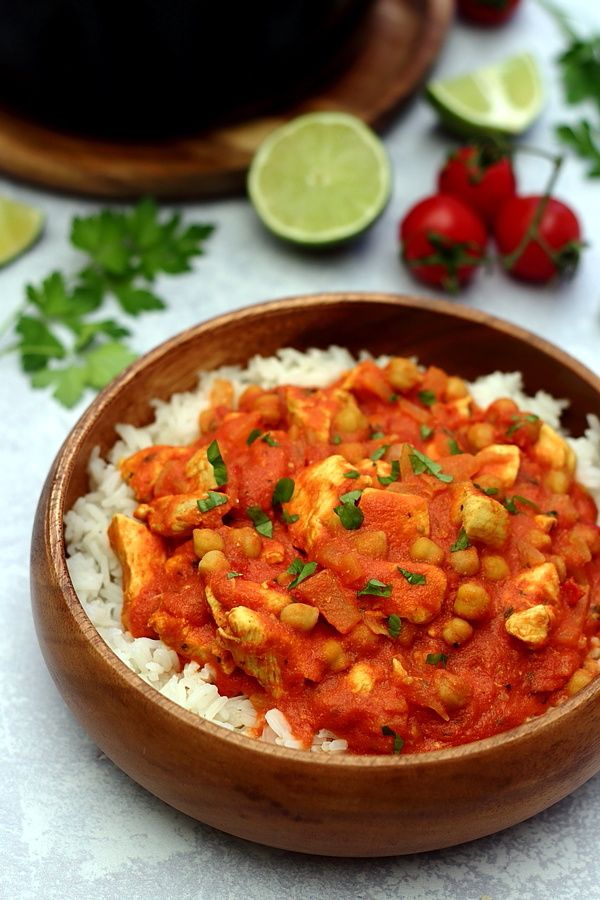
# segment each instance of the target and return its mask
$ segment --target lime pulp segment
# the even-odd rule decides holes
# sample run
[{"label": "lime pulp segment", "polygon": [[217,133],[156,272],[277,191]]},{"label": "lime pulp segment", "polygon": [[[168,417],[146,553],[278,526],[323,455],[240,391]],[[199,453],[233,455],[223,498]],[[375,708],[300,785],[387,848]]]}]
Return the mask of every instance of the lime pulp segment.
[{"label": "lime pulp segment", "polygon": [[255,156],[249,174],[249,193],[256,210],[267,227],[279,236],[305,244],[323,244],[335,242],[358,234],[371,224],[384,208],[390,194],[391,176],[389,160],[380,140],[364,123],[352,116],[341,113],[313,113],[293,120],[269,135]]},{"label": "lime pulp segment", "polygon": [[43,223],[43,216],[40,211],[20,202],[0,196],[0,266],[9,262],[29,247],[39,236]]}]

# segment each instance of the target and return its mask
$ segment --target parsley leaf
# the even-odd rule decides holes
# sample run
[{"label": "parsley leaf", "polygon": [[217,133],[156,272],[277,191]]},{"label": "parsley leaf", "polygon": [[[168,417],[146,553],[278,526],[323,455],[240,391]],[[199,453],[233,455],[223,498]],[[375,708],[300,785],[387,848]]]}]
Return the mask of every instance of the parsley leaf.
[{"label": "parsley leaf", "polygon": [[343,477],[350,479],[356,479],[360,477],[360,473],[356,470],[350,470],[346,472],[345,472]]},{"label": "parsley leaf", "polygon": [[424,424],[421,424],[419,429],[421,440],[427,440],[432,436],[434,432],[433,428]]},{"label": "parsley leaf", "polygon": [[295,486],[294,480],[288,477],[279,478],[272,495],[272,504],[273,506],[287,502],[291,500],[294,492]]},{"label": "parsley leaf", "polygon": [[398,637],[402,629],[403,625],[402,620],[399,616],[395,614],[388,615],[387,624],[388,632],[390,636],[394,639]]},{"label": "parsley leaf", "polygon": [[209,490],[207,493],[207,497],[202,499],[197,500],[198,509],[203,513],[211,510],[227,503],[228,499],[227,495]]},{"label": "parsley leaf", "polygon": [[390,445],[382,445],[375,450],[370,456],[370,459],[375,462],[381,459],[389,448]]},{"label": "parsley leaf", "polygon": [[256,531],[265,537],[272,538],[273,534],[273,522],[265,512],[259,506],[252,506],[245,511],[254,524]]},{"label": "parsley leaf", "polygon": [[378,429],[371,434],[370,438],[371,440],[375,440],[383,438],[386,434]]},{"label": "parsley leaf", "polygon": [[402,751],[404,744],[404,739],[398,734],[393,729],[386,725],[381,728],[382,735],[393,737],[393,753],[396,754],[400,753]]},{"label": "parsley leaf", "polygon": [[296,576],[288,586],[288,591],[296,587],[303,581],[312,575],[315,571],[317,567],[317,562],[311,562],[305,563],[300,557],[295,558],[286,571],[289,574],[295,574]]},{"label": "parsley leaf", "polygon": [[451,455],[460,455],[464,453],[460,448],[456,440],[450,437],[448,440],[448,444],[450,451]]},{"label": "parsley leaf", "polygon": [[299,514],[294,514],[290,515],[283,510],[281,514],[282,521],[286,524],[292,524],[299,520]]},{"label": "parsley leaf", "polygon": [[511,515],[515,515],[520,512],[516,505],[517,502],[530,507],[537,512],[541,512],[539,506],[534,502],[520,495],[513,495],[513,498],[506,497],[503,502],[505,507]]},{"label": "parsley leaf", "polygon": [[441,664],[442,668],[446,668],[446,664],[448,659],[447,655],[443,653],[429,653],[426,658],[426,664],[433,665],[437,665]]},{"label": "parsley leaf", "polygon": [[422,390],[418,392],[418,399],[425,405],[429,407],[433,405],[437,401],[436,395],[433,391],[429,390]]},{"label": "parsley leaf", "polygon": [[249,446],[262,435],[261,429],[255,428],[250,431],[245,443]]},{"label": "parsley leaf", "polygon": [[417,474],[427,473],[432,475],[442,482],[448,483],[453,481],[453,476],[448,474],[443,473],[441,465],[416,449],[412,448],[409,455],[409,459],[414,473]]},{"label": "parsley leaf", "polygon": [[367,583],[364,588],[357,592],[357,596],[369,596],[390,597],[392,592],[392,587],[390,584],[386,584],[376,579],[370,579]]},{"label": "parsley leaf", "polygon": [[21,364],[24,372],[34,372],[45,368],[50,359],[62,359],[67,354],[62,343],[42,320],[23,314],[20,318],[15,330],[20,337],[18,348],[21,355]]},{"label": "parsley leaf", "polygon": [[341,504],[334,508],[334,512],[339,518],[341,523],[346,530],[355,530],[360,528],[365,516],[355,503],[362,496],[362,491],[352,491],[340,496]]},{"label": "parsley leaf", "polygon": [[398,572],[412,585],[422,585],[426,584],[426,576],[422,574],[418,573],[414,573],[399,566],[397,566]]},{"label": "parsley leaf", "polygon": [[459,531],[458,535],[450,550],[452,552],[462,551],[468,549],[471,545],[470,541],[463,526]]},{"label": "parsley leaf", "polygon": [[217,440],[213,440],[209,445],[207,449],[206,454],[208,461],[212,467],[215,480],[218,487],[227,484],[228,478],[227,468],[222,456],[220,450]]},{"label": "parsley leaf", "polygon": [[390,475],[386,476],[377,476],[379,482],[383,485],[388,485],[399,480],[400,476],[400,465],[399,460],[393,460],[391,463],[391,468]]},{"label": "parsley leaf", "polygon": [[484,487],[479,484],[474,482],[474,486],[488,496],[494,496],[499,493],[499,489],[495,487]]},{"label": "parsley leaf", "polygon": [[335,445],[339,445],[341,442],[341,436],[339,435],[335,435],[331,437],[331,443]]},{"label": "parsley leaf", "polygon": [[532,414],[526,414],[523,416],[516,415],[512,417],[514,421],[513,422],[506,431],[506,435],[509,436],[513,434],[527,423],[534,423],[539,421],[539,416]]},{"label": "parsley leaf", "polygon": [[583,119],[579,122],[569,125],[563,124],[556,127],[556,134],[560,141],[568,146],[582,159],[588,163],[587,178],[600,177],[600,127],[593,125],[588,119]]},{"label": "parsley leaf", "polygon": [[243,577],[242,573],[237,572],[233,571],[229,571],[226,576],[227,579],[230,580],[241,577]]},{"label": "parsley leaf", "polygon": [[279,442],[271,436],[271,434],[267,432],[260,438],[262,442],[267,443],[269,446],[274,447],[279,446]]}]

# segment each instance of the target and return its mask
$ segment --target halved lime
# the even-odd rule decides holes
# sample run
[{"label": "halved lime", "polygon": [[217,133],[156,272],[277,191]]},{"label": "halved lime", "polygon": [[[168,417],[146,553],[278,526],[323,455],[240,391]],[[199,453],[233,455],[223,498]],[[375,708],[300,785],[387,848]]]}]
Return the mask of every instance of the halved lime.
[{"label": "halved lime", "polygon": [[426,88],[427,98],[437,110],[444,124],[462,135],[484,134],[516,135],[526,130],[538,115],[542,107],[543,92],[538,68],[534,58],[528,52],[515,55],[500,62],[461,76],[441,81],[431,81]]},{"label": "halved lime", "polygon": [[43,216],[40,211],[27,205],[5,197],[0,197],[0,266],[5,265],[23,252],[36,240],[40,233],[43,223]]},{"label": "halved lime", "polygon": [[269,134],[256,153],[249,170],[248,187],[251,200],[257,213],[267,228],[282,238],[305,245],[320,246],[339,242],[355,236],[370,226],[383,210],[389,198],[391,189],[391,169],[387,154],[380,140],[370,128],[353,116],[339,112],[318,112],[297,117]]}]

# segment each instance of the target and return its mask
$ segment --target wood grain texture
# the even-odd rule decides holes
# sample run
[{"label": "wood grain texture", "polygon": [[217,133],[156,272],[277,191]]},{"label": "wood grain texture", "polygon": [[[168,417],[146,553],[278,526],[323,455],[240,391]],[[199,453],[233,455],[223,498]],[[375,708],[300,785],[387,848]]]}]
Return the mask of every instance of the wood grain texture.
[{"label": "wood grain texture", "polygon": [[453,0],[379,0],[372,15],[364,46],[351,68],[316,94],[281,115],[261,118],[205,132],[194,137],[171,141],[142,144],[93,140],[58,132],[26,120],[5,109],[0,109],[0,169],[9,175],[47,187],[85,195],[129,199],[147,193],[157,197],[183,198],[216,196],[243,190],[247,168],[255,151],[267,133],[286,120],[301,113],[315,110],[338,109],[358,116],[376,128],[382,128],[419,85],[437,56],[450,22],[453,9]]},{"label": "wood grain texture", "polygon": [[167,397],[194,384],[198,369],[245,362],[258,351],[267,355],[284,345],[302,348],[340,343],[353,349],[412,354],[469,378],[496,369],[522,369],[528,392],[542,388],[572,400],[571,426],[575,433],[582,431],[586,412],[600,409],[600,380],[565,353],[517,327],[447,302],[372,294],[306,296],[245,309],[202,324],[165,343],[134,364],[94,401],[66,440],[50,472],[38,508],[32,542],[32,600],[37,633],[50,673],[75,716],[107,755],[141,785],[176,808],[221,830],[275,847],[336,856],[382,856],[436,849],[481,837],[525,819],[564,797],[600,769],[600,678],[558,709],[510,732],[465,746],[411,757],[333,757],[263,745],[204,722],[167,700],[125,667],[100,638],[76,598],[67,573],[62,530],[64,512],[87,487],[86,462],[93,445],[105,449],[114,442],[116,422],[146,423],[151,419],[150,396]]}]

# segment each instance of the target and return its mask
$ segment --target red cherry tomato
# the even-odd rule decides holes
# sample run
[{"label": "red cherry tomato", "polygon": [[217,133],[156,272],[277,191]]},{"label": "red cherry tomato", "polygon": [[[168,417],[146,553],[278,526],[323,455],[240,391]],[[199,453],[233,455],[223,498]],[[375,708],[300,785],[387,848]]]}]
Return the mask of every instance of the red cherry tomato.
[{"label": "red cherry tomato", "polygon": [[508,272],[515,277],[527,281],[544,283],[559,275],[573,275],[578,265],[581,251],[583,247],[579,222],[573,211],[556,198],[534,195],[530,196],[516,196],[505,202],[496,219],[494,230],[494,238]]},{"label": "red cherry tomato", "polygon": [[457,0],[457,7],[459,12],[462,17],[472,22],[487,26],[493,26],[504,23],[513,15],[521,0]]},{"label": "red cherry tomato", "polygon": [[428,284],[442,287],[447,290],[453,292],[470,279],[484,259],[487,236],[484,224],[471,209],[455,197],[439,194],[422,200],[411,209],[401,223],[399,231],[403,259],[415,277]]},{"label": "red cherry tomato", "polygon": [[511,160],[508,156],[494,147],[469,145],[460,148],[449,157],[438,177],[438,188],[441,193],[453,195],[468,205],[491,227],[503,202],[516,193],[516,182]]}]

